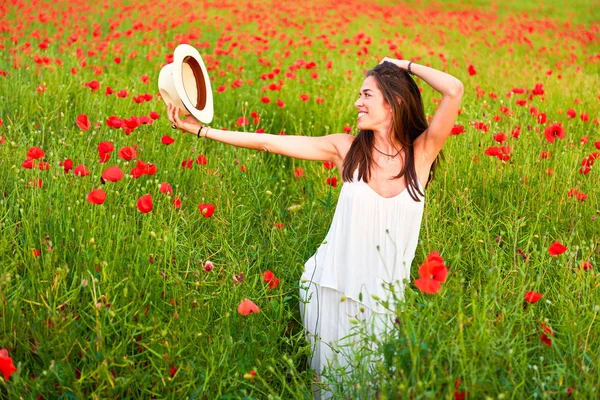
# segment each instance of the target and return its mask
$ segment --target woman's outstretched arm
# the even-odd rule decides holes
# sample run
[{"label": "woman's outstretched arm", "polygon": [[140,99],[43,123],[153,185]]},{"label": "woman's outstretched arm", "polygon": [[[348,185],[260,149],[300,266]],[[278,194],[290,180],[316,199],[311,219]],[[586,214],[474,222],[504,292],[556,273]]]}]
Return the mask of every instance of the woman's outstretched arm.
[{"label": "woman's outstretched arm", "polygon": [[[261,134],[247,132],[229,131],[206,127],[200,133],[201,137],[219,141],[231,145],[260,151],[264,151],[300,159],[310,160],[333,161],[338,165],[341,158],[340,151],[346,143],[352,139],[352,135],[342,134],[335,134],[317,137],[292,135],[285,135]],[[168,108],[168,116],[172,124],[178,128],[196,135],[201,127],[201,123],[192,116],[188,116],[183,120],[178,117],[178,109],[169,103]]]},{"label": "woman's outstretched arm", "polygon": [[[442,148],[446,140],[450,135],[458,113],[463,93],[463,86],[462,82],[453,76],[436,69],[413,63],[410,64],[411,72],[423,80],[442,95],[442,99],[430,122],[429,126],[424,135],[424,152],[427,158],[434,159]],[[387,57],[382,60],[392,62],[403,69],[408,70],[409,61],[392,59]]]}]

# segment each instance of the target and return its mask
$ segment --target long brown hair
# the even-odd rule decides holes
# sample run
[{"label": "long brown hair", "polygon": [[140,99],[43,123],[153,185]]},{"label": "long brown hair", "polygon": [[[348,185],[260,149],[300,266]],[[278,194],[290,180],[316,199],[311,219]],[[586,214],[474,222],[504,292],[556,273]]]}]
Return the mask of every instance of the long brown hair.
[{"label": "long brown hair", "polygon": [[[424,195],[418,184],[418,177],[415,169],[414,150],[413,143],[428,127],[421,95],[418,86],[406,71],[393,63],[385,61],[367,72],[365,78],[373,77],[386,102],[392,108],[392,136],[402,145],[405,152],[404,164],[399,174],[392,178],[397,179],[405,176],[407,191],[416,202],[420,201],[416,194]],[[360,130],[352,144],[344,160],[342,177],[344,181],[352,181],[354,171],[359,167],[358,178],[368,183],[373,159],[374,134],[372,130]],[[435,167],[439,164],[439,155],[432,165],[426,187],[434,176]]]}]

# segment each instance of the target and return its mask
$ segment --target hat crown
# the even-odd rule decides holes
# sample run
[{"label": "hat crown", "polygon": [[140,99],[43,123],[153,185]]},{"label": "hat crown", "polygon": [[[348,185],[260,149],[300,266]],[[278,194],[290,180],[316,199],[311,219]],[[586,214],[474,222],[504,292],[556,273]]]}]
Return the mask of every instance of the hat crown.
[{"label": "hat crown", "polygon": [[181,114],[186,116],[190,114],[203,123],[210,123],[213,118],[213,108],[212,91],[207,71],[199,52],[191,46],[183,44],[178,46],[175,50],[173,62],[164,66],[159,75],[159,90],[164,101],[172,104],[179,108]]}]

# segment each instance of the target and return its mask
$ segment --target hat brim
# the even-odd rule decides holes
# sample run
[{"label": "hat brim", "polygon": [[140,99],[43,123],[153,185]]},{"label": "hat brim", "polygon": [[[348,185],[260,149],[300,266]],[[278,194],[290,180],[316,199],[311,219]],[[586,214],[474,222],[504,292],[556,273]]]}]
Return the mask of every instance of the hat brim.
[{"label": "hat brim", "polygon": [[173,82],[181,101],[189,113],[203,123],[209,123],[213,120],[214,110],[213,99],[211,85],[207,70],[201,56],[197,50],[191,46],[186,44],[182,44],[175,49],[172,67]]}]

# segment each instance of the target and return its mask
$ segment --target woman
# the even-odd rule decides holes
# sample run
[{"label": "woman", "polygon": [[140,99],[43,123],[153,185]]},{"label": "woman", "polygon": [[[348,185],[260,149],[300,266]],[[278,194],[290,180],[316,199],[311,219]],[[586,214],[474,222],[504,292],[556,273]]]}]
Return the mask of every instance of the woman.
[{"label": "woman", "polygon": [[[386,58],[367,74],[355,103],[358,113],[357,125],[360,131],[356,137],[348,134],[335,134],[319,137],[274,135],[224,131],[203,126],[191,116],[180,121],[175,107],[169,105],[169,118],[173,125],[186,131],[236,146],[279,154],[301,159],[333,161],[342,175],[343,183],[331,227],[323,243],[306,263],[301,282],[301,314],[309,339],[314,345],[311,367],[319,373],[330,363],[334,366],[351,367],[349,358],[338,356],[340,345],[349,343],[354,319],[367,321],[376,333],[385,330],[394,306],[384,307],[382,302],[393,300],[389,293],[394,292],[396,298],[403,298],[404,281],[410,279],[410,267],[416,250],[424,204],[424,190],[433,174],[439,152],[450,133],[458,113],[464,87],[459,80],[443,72],[404,60]],[[442,99],[428,126],[419,89],[409,74],[418,76],[441,94]]]}]

